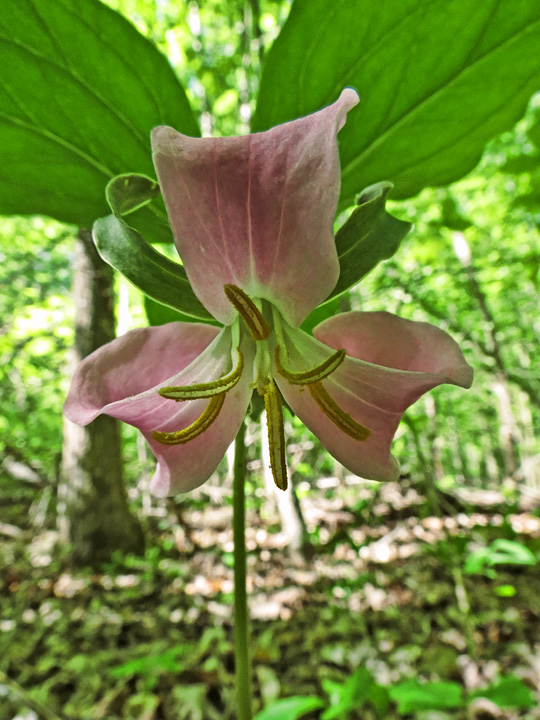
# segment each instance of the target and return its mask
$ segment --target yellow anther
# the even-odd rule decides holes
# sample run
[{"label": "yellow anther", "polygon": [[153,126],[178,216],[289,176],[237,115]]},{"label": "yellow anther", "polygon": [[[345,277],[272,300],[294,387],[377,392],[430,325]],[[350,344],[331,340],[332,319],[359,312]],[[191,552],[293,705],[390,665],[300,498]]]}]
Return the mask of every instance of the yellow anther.
[{"label": "yellow anther", "polygon": [[233,370],[229,373],[213,381],[206,383],[194,384],[186,386],[173,386],[161,388],[158,393],[163,397],[177,401],[181,401],[212,397],[222,393],[226,392],[236,385],[240,378],[244,367],[242,353],[237,348],[237,363]]},{"label": "yellow anther", "polygon": [[320,364],[306,371],[296,372],[284,367],[282,363],[280,346],[276,346],[275,351],[275,361],[277,370],[286,380],[292,384],[301,385],[309,385],[320,381],[336,370],[346,357],[346,352],[343,348],[337,351]]},{"label": "yellow anther", "polygon": [[269,380],[265,386],[264,395],[264,400],[267,417],[268,436],[270,455],[270,465],[275,484],[280,489],[284,491],[287,489],[288,483],[286,459],[286,449],[283,417],[282,402],[280,394],[275,385],[273,380]]},{"label": "yellow anther", "polygon": [[270,327],[260,311],[246,293],[238,287],[232,284],[226,284],[223,288],[228,299],[243,318],[248,328],[253,339],[257,341],[266,339],[270,333]]},{"label": "yellow anther", "polygon": [[212,397],[204,411],[196,421],[187,427],[179,431],[170,433],[157,431],[152,431],[152,437],[159,442],[165,445],[173,445],[184,444],[195,438],[209,428],[217,418],[224,404],[226,392],[223,392]]},{"label": "yellow anther", "polygon": [[360,441],[364,441],[371,435],[371,431],[358,423],[335,402],[321,382],[317,382],[307,386],[312,397],[318,406],[327,417],[338,427],[345,433],[354,439]]}]

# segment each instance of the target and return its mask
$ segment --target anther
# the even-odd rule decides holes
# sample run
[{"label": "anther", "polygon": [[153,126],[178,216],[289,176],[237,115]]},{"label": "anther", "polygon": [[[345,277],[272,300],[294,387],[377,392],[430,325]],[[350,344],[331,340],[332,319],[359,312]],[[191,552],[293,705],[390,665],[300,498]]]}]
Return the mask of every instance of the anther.
[{"label": "anther", "polygon": [[264,392],[264,400],[267,417],[268,437],[270,456],[270,465],[275,484],[280,489],[284,491],[287,489],[288,483],[286,459],[286,449],[283,416],[282,402],[280,394],[272,380],[268,380]]},{"label": "anther", "polygon": [[186,386],[173,386],[161,388],[158,392],[162,397],[177,401],[181,401],[212,397],[226,392],[236,385],[241,377],[244,365],[242,353],[237,348],[237,364],[231,372],[213,381],[206,383],[194,384]]},{"label": "anther", "polygon": [[184,444],[201,434],[209,428],[217,418],[224,404],[226,393],[224,392],[212,397],[204,411],[196,421],[187,427],[179,431],[170,433],[158,431],[152,431],[152,438],[165,445],[173,445]]},{"label": "anther", "polygon": [[260,311],[245,292],[235,285],[231,284],[226,284],[223,288],[228,299],[243,318],[248,328],[253,339],[257,341],[266,339],[270,333],[270,327]]},{"label": "anther", "polygon": [[371,435],[371,431],[358,423],[335,402],[321,382],[317,382],[307,386],[312,397],[318,406],[327,417],[338,427],[345,433],[354,439],[360,441],[364,441]]},{"label": "anther", "polygon": [[281,358],[281,351],[280,346],[276,346],[275,351],[275,361],[277,370],[286,380],[292,384],[301,385],[309,385],[320,381],[336,370],[346,357],[346,350],[342,349],[337,351],[320,364],[306,371],[296,372],[284,367]]}]

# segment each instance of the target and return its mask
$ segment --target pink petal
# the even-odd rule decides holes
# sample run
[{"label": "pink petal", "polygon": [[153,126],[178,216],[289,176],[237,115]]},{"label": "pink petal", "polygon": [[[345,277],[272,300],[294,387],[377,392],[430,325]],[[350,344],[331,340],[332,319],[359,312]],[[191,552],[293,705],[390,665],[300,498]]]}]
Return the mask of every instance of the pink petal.
[{"label": "pink petal", "polygon": [[448,382],[467,388],[472,384],[473,370],[466,363],[459,345],[444,331],[428,323],[406,320],[387,312],[350,312],[341,314],[320,323],[313,331],[316,338],[325,344],[335,349],[345,348],[349,356],[371,363],[401,370],[434,374],[442,377],[439,383]]},{"label": "pink petal", "polygon": [[[404,411],[424,393],[442,383],[450,383],[468,387],[472,381],[472,370],[466,363],[458,346],[447,334],[431,325],[403,320],[388,313],[351,313],[335,316],[315,328],[315,335],[334,349],[345,348],[349,355],[336,371],[323,381],[325,388],[342,409],[371,431],[369,439],[360,442],[348,436],[325,416],[306,389],[301,390],[276,376],[280,389],[291,408],[333,456],[351,471],[363,477],[382,481],[395,480],[399,475],[399,466],[390,453],[391,443]],[[292,364],[298,369],[320,363],[332,353],[326,346],[297,330],[287,333],[287,346]]]},{"label": "pink petal", "polygon": [[355,90],[345,89],[336,103],[314,114],[276,127],[266,132],[241,137],[197,139],[185,136],[168,127],[157,127],[152,133],[154,160],[167,207],[176,245],[195,293],[211,313],[224,324],[231,324],[236,314],[222,291],[226,283],[235,284],[252,297],[264,298],[273,302],[292,325],[297,325],[327,297],[337,282],[339,267],[333,232],[333,222],[340,189],[340,173],[336,134],[344,123],[347,111],[359,101]]},{"label": "pink petal", "polygon": [[[184,385],[212,380],[231,369],[231,330],[193,323],[172,323],[167,325],[132,331],[92,353],[77,368],[64,409],[67,418],[79,424],[86,424],[103,412],[139,428],[144,434],[158,461],[158,466],[151,484],[152,492],[159,496],[187,491],[202,484],[216,468],[240,426],[251,394],[249,373],[245,373],[237,385],[229,391],[219,416],[208,430],[184,445],[168,446],[160,444],[151,437],[152,430],[173,432],[188,426],[200,416],[209,400],[177,402],[160,397],[157,391],[161,386]],[[252,351],[250,345],[242,349],[246,364],[252,363]]]}]

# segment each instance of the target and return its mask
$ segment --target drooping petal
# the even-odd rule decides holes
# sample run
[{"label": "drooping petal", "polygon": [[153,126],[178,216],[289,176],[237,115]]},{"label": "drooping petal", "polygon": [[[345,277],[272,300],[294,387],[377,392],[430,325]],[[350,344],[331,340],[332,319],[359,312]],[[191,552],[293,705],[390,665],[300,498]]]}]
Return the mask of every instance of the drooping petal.
[{"label": "drooping petal", "polygon": [[[152,493],[161,496],[187,491],[204,483],[216,468],[240,426],[251,394],[249,373],[244,373],[239,382],[227,393],[223,407],[214,423],[205,432],[184,444],[171,446],[161,444],[152,437],[152,431],[174,432],[190,425],[203,413],[209,399],[178,402],[161,397],[157,391],[163,387],[194,384],[215,379],[231,370],[231,330],[193,323],[172,323],[167,325],[132,331],[92,353],[77,368],[64,410],[69,419],[79,424],[86,424],[103,412],[135,426],[142,431],[158,461],[157,469],[151,484]],[[252,348],[248,345],[242,348],[245,362],[252,362]]]},{"label": "drooping petal", "polygon": [[350,312],[331,318],[315,328],[316,340],[297,330],[286,329],[287,347],[291,363],[298,368],[320,363],[336,349],[346,348],[348,355],[339,367],[323,381],[324,388],[339,407],[359,424],[369,429],[370,436],[364,441],[354,440],[323,412],[308,390],[290,384],[278,374],[276,380],[288,404],[333,456],[351,471],[363,477],[384,481],[395,480],[399,475],[399,466],[390,453],[391,442],[404,411],[424,393],[445,382],[467,387],[472,383],[472,370],[466,363],[458,346],[451,337],[439,329],[428,324],[404,320],[388,313],[364,313]]},{"label": "drooping petal", "polygon": [[178,250],[195,293],[211,313],[224,324],[231,323],[236,313],[222,291],[225,284],[236,285],[250,296],[271,300],[291,325],[299,325],[309,312],[327,297],[337,282],[339,267],[333,233],[333,222],[339,194],[340,176],[336,134],[344,123],[347,111],[359,101],[355,90],[346,89],[335,103],[312,115],[278,126],[266,132],[240,137],[198,139],[185,136],[168,127],[156,127],[152,134],[154,160]]},{"label": "drooping petal", "polygon": [[444,378],[440,382],[448,382],[467,388],[472,384],[473,370],[465,361],[461,349],[451,336],[439,328],[428,323],[406,320],[387,312],[351,312],[339,314],[320,323],[314,330],[314,335],[318,340],[332,348],[339,349],[344,348],[349,356],[377,365],[407,371],[433,374]]}]

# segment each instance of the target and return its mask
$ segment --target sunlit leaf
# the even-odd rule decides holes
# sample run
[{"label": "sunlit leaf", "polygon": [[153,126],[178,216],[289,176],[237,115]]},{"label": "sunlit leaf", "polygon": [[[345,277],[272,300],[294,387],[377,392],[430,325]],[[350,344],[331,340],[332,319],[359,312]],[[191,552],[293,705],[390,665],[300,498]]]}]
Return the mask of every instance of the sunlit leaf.
[{"label": "sunlit leaf", "polygon": [[324,689],[328,693],[332,707],[328,708],[323,714],[321,720],[335,720],[344,717],[353,710],[357,710],[362,708],[369,697],[372,681],[369,671],[365,668],[358,668],[342,685],[334,682],[325,684]]},{"label": "sunlit leaf", "polygon": [[472,692],[470,697],[480,697],[485,698],[496,704],[499,708],[526,708],[535,707],[537,704],[534,694],[521,679],[512,675],[505,677],[483,689]]},{"label": "sunlit leaf", "polygon": [[388,0],[382,4],[364,0],[295,0],[287,22],[267,56],[253,126],[256,131],[304,115],[333,102],[345,86],[352,86],[360,93],[361,104],[352,111],[339,135],[343,177],[341,207],[351,206],[359,189],[385,179],[395,183],[395,198],[411,197],[426,186],[447,184],[466,174],[478,162],[486,141],[514,124],[522,116],[531,95],[540,88],[540,4],[535,0],[522,0],[518,3],[493,0],[472,4],[467,0]]},{"label": "sunlit leaf", "polygon": [[468,574],[479,574],[483,573],[493,577],[494,573],[488,569],[500,565],[510,565],[531,566],[535,565],[537,561],[533,553],[523,544],[516,541],[500,538],[495,540],[487,547],[478,548],[469,554],[465,562],[464,571]]},{"label": "sunlit leaf", "polygon": [[389,688],[390,697],[397,703],[399,713],[406,714],[424,710],[440,710],[461,708],[465,705],[461,686],[452,682],[436,682],[421,684],[416,680],[409,680]]},{"label": "sunlit leaf", "polygon": [[[2,78],[0,91],[0,212],[6,214],[45,214],[80,226],[91,227],[93,220],[108,213],[104,191],[107,183],[113,176],[130,171],[153,175],[149,132],[155,125],[168,124],[190,135],[198,135],[198,128],[185,94],[165,57],[124,18],[96,0],[74,3],[70,0],[3,0],[0,15]],[[165,219],[162,206],[154,211],[144,210],[143,224],[150,225],[149,217]]]},{"label": "sunlit leaf", "polygon": [[276,701],[256,715],[253,720],[296,720],[313,711],[324,707],[324,703],[321,698],[314,696],[294,696]]}]

